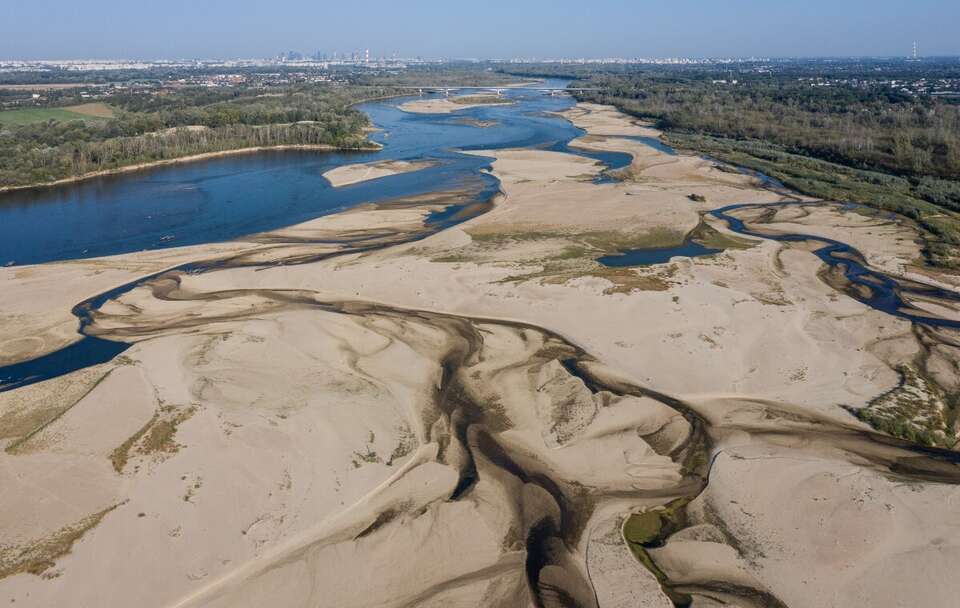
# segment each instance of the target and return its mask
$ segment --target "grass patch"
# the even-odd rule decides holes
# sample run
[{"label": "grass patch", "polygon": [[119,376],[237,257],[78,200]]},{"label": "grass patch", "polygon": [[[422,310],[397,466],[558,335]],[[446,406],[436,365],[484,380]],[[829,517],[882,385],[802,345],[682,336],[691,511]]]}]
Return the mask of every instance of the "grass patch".
[{"label": "grass patch", "polygon": [[30,573],[36,575],[42,575],[55,565],[55,560],[69,553],[76,542],[87,532],[99,524],[106,515],[119,505],[115,505],[88,516],[72,524],[67,525],[48,536],[25,545],[0,545],[0,579],[20,573]]},{"label": "grass patch", "polygon": [[707,248],[724,250],[733,249],[737,250],[750,249],[759,242],[737,236],[721,233],[705,223],[701,223],[689,236],[690,240],[694,241]]},{"label": "grass patch", "polygon": [[671,145],[707,154],[724,162],[765,174],[779,181],[788,188],[806,195],[827,200],[858,203],[871,207],[904,215],[917,223],[922,230],[925,257],[933,265],[948,268],[960,268],[960,184],[954,181],[932,177],[913,178],[849,167],[790,152],[777,145],[754,140],[739,140],[669,132],[667,136]]},{"label": "grass patch", "polygon": [[[73,382],[68,389],[63,389],[54,396],[53,401],[70,399],[69,405],[41,409],[35,404],[31,405],[26,417],[22,419],[15,418],[8,424],[5,416],[0,418],[0,429],[5,437],[9,436],[10,431],[22,432],[30,429],[24,435],[8,444],[5,451],[10,454],[17,454],[24,450],[29,442],[81,401],[109,377],[113,370],[110,370],[102,375],[93,383],[74,398],[70,398],[76,385],[84,386],[78,382]],[[33,415],[33,410],[40,413]]]},{"label": "grass patch", "polygon": [[65,107],[64,109],[71,112],[94,118],[109,119],[115,117],[113,109],[109,106],[103,103],[88,103]]},{"label": "grass patch", "polygon": [[479,258],[463,253],[453,253],[445,255],[431,258],[430,262],[441,263],[460,263],[477,262]]},{"label": "grass patch", "polygon": [[578,235],[577,239],[588,244],[602,255],[614,254],[629,249],[649,249],[678,246],[683,243],[687,235],[683,232],[675,229],[663,227],[655,227],[643,233],[613,231],[591,232]]},{"label": "grass patch", "polygon": [[623,534],[628,543],[643,545],[651,543],[659,538],[663,525],[663,518],[660,511],[654,510],[641,513],[636,513],[630,516],[625,523],[623,529]]},{"label": "grass patch", "polygon": [[655,227],[644,232],[602,231],[579,232],[509,231],[485,232],[467,231],[474,243],[481,246],[500,246],[512,243],[561,239],[576,243],[586,252],[585,246],[591,249],[594,255],[604,255],[616,253],[626,249],[640,249],[679,246],[687,236],[684,232],[666,227]]},{"label": "grass patch", "polygon": [[14,126],[45,122],[52,120],[63,122],[78,120],[101,120],[113,117],[112,111],[103,104],[85,104],[64,108],[27,108],[12,110],[0,111],[0,126]]},{"label": "grass patch", "polygon": [[481,232],[474,230],[466,230],[467,234],[471,237],[472,241],[478,245],[483,246],[499,246],[515,242],[536,241],[554,239],[564,237],[562,233],[531,231],[509,231]]},{"label": "grass patch", "polygon": [[675,605],[681,606],[690,605],[691,597],[674,589],[667,576],[655,563],[647,552],[648,548],[661,546],[667,537],[682,527],[685,516],[684,509],[689,499],[681,498],[671,502],[662,508],[631,514],[624,523],[622,530],[623,537],[630,551],[641,564],[656,577],[663,591]]},{"label": "grass patch", "polygon": [[117,473],[122,473],[132,455],[139,455],[144,456],[161,453],[175,453],[181,446],[174,440],[179,425],[193,416],[196,411],[195,407],[180,409],[170,406],[163,406],[145,425],[123,443],[111,452],[110,459],[113,466]]},{"label": "grass patch", "polygon": [[501,97],[490,95],[469,95],[471,96],[450,97],[451,102],[462,105],[486,105],[509,104],[514,103],[511,101]]},{"label": "grass patch", "polygon": [[564,285],[579,278],[597,278],[606,280],[612,284],[602,292],[608,295],[620,293],[628,294],[636,290],[643,291],[667,291],[673,283],[669,280],[676,272],[676,265],[656,267],[646,271],[628,267],[606,267],[595,260],[600,253],[595,250],[578,246],[566,246],[554,255],[542,258],[523,261],[524,265],[537,265],[542,268],[538,271],[507,276],[500,283],[516,283],[535,281],[550,285]]},{"label": "grass patch", "polygon": [[116,472],[121,474],[129,459],[130,450],[157,421],[160,413],[155,413],[153,417],[139,430],[122,444],[113,450],[110,457],[111,462]]},{"label": "grass patch", "polygon": [[880,431],[915,443],[952,449],[956,446],[957,440],[948,423],[947,416],[951,409],[946,397],[933,381],[927,378],[912,366],[904,365],[898,369],[902,379],[897,387],[870,402],[867,406],[855,412],[858,418]]},{"label": "grass patch", "polygon": [[466,248],[434,258],[430,261],[451,263],[492,261],[487,254],[514,244],[553,241],[558,245],[548,254],[538,258],[531,258],[518,261],[523,266],[539,266],[540,270],[507,276],[500,283],[516,283],[539,280],[542,284],[565,284],[575,279],[592,277],[608,280],[613,285],[604,290],[605,294],[623,293],[627,294],[635,290],[648,291],[666,291],[672,284],[669,279],[676,273],[676,267],[672,265],[642,270],[626,267],[607,267],[596,261],[600,257],[630,249],[670,247],[682,244],[687,235],[681,231],[664,227],[659,227],[643,232],[595,231],[576,233],[526,231],[468,232],[474,242]]}]

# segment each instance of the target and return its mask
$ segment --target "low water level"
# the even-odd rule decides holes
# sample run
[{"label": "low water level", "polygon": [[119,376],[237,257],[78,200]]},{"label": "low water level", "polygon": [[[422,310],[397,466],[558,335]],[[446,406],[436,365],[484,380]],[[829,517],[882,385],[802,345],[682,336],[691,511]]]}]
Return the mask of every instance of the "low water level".
[{"label": "low water level", "polygon": [[[486,186],[477,197],[484,202],[498,191],[498,181],[480,170],[489,166],[490,159],[462,153],[458,150],[536,147],[584,154],[615,168],[629,164],[630,155],[611,153],[586,154],[567,148],[570,140],[584,133],[559,117],[550,114],[573,106],[571,98],[547,96],[535,91],[506,91],[515,104],[479,107],[456,113],[458,117],[410,114],[397,109],[403,98],[361,105],[379,129],[371,138],[385,146],[382,151],[362,153],[276,151],[225,157],[0,196],[0,263],[29,264],[228,240],[302,222],[358,204],[455,189],[480,178]],[[71,346],[22,363],[0,367],[0,393],[110,360],[130,345],[87,336]],[[331,187],[321,174],[340,165],[396,159],[437,161],[432,168],[337,188]],[[146,277],[90,298],[73,308],[83,330],[91,311],[151,278]],[[426,222],[436,230],[463,221],[462,206],[432,213]],[[179,269],[200,272],[189,264]],[[564,82],[550,82],[549,86],[563,86]]]},{"label": "low water level", "polygon": [[[524,147],[576,152],[599,160],[613,169],[627,165],[630,156],[612,153],[588,154],[568,148],[570,140],[584,133],[566,121],[548,114],[572,106],[571,98],[552,97],[529,91],[507,91],[516,105],[478,107],[461,113],[478,122],[452,120],[446,116],[408,114],[397,109],[400,99],[361,106],[381,129],[373,138],[386,146],[379,152],[348,154],[300,152],[269,152],[222,158],[87,181],[67,186],[0,195],[0,263],[29,264],[227,240],[301,222],[354,205],[456,188],[468,180],[483,179],[487,187],[478,195],[485,201],[499,188],[496,179],[481,171],[490,160],[456,151]],[[740,234],[787,241],[819,241],[824,245],[815,252],[827,265],[841,265],[849,282],[869,288],[869,295],[851,294],[872,307],[920,323],[960,328],[960,322],[933,318],[911,311],[902,296],[907,293],[958,301],[959,295],[932,287],[907,285],[867,267],[858,252],[841,242],[799,234],[770,236],[753,231],[732,214],[740,204],[712,212]],[[0,368],[0,392],[27,385],[112,359],[130,345],[86,336],[75,344],[32,360]],[[321,173],[344,164],[390,159],[438,161],[433,168],[333,189]],[[688,241],[678,247],[627,251],[598,260],[609,266],[637,266],[668,262],[672,257],[711,255],[719,251]],[[82,327],[91,311],[145,281],[147,277],[90,298],[73,309]],[[441,228],[463,220],[457,209],[435,213],[429,221]]]},{"label": "low water level", "polygon": [[[523,90],[504,93],[518,104],[480,107],[456,113],[491,126],[483,126],[445,116],[411,114],[397,109],[403,98],[360,105],[380,129],[371,138],[385,146],[382,151],[358,153],[274,151],[229,156],[92,179],[68,185],[0,194],[0,264],[31,264],[229,240],[310,220],[358,204],[457,188],[467,177],[483,179],[487,186],[480,197],[490,198],[498,188],[497,180],[479,172],[490,160],[456,151],[532,146],[565,150],[568,142],[583,133],[564,120],[549,114],[572,106],[572,99]],[[321,174],[340,165],[396,159],[440,161],[430,169],[333,189]],[[625,165],[630,159],[626,155],[588,154],[612,165]],[[553,81],[549,86],[564,86],[564,81]]]},{"label": "low water level", "polygon": [[[771,234],[752,229],[733,213],[739,209],[757,208],[757,204],[736,204],[712,211],[711,215],[725,222],[732,231],[738,234],[786,242],[799,242],[818,243],[822,245],[813,252],[826,265],[840,269],[844,277],[850,284],[862,288],[847,290],[848,295],[875,309],[913,322],[936,327],[960,328],[960,321],[932,316],[911,307],[909,300],[911,296],[943,300],[950,303],[960,302],[960,294],[954,291],[898,279],[869,267],[861,253],[850,245],[830,238],[803,234]],[[761,205],[765,208],[780,206],[811,204],[803,202],[787,202]]]},{"label": "low water level", "polygon": [[722,250],[709,248],[692,241],[687,241],[680,245],[671,247],[626,250],[618,254],[603,256],[596,261],[606,266],[614,267],[646,266],[666,263],[675,257],[696,257],[712,255],[720,252]]}]

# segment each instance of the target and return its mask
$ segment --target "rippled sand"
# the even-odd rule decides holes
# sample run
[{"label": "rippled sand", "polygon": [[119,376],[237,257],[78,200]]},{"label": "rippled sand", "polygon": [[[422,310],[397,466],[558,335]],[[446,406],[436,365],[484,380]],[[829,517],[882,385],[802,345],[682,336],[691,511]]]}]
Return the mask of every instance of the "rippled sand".
[{"label": "rippled sand", "polygon": [[[953,576],[960,543],[956,498],[960,469],[943,454],[880,435],[848,413],[899,386],[901,368],[924,352],[944,386],[957,359],[946,331],[934,336],[856,302],[820,275],[820,261],[802,246],[735,237],[703,212],[736,202],[776,202],[784,197],[696,156],[670,156],[622,135],[657,135],[606,106],[579,105],[567,116],[590,134],[574,145],[633,153],[634,162],[615,183],[594,182],[603,168],[584,156],[536,150],[487,151],[504,190],[491,210],[436,234],[422,223],[429,212],[470,195],[463,191],[357,209],[235,243],[2,270],[0,342],[9,361],[50,350],[70,339],[72,304],[114,285],[189,260],[219,260],[199,273],[167,272],[108,303],[93,315],[88,334],[136,344],[112,362],[0,395],[0,439],[5,445],[0,512],[7,514],[0,539],[0,594],[26,606],[668,606],[691,597],[697,606],[949,605],[960,589]],[[909,275],[918,253],[910,226],[811,202],[808,211],[753,218],[774,229],[841,234],[886,270]],[[696,228],[729,245],[722,254],[647,268],[608,269],[594,260],[619,248],[674,240]],[[656,514],[655,541],[627,543],[621,531],[629,517]]]}]

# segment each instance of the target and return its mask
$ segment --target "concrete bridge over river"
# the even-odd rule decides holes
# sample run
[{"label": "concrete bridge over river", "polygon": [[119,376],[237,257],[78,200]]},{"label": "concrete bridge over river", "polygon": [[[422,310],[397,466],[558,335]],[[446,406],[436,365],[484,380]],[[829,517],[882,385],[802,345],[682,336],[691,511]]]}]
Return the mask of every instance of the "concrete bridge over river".
[{"label": "concrete bridge over river", "polygon": [[597,88],[581,87],[573,87],[567,88],[539,86],[515,86],[495,87],[473,86],[449,86],[427,85],[404,85],[402,86],[392,86],[391,88],[414,91],[421,95],[429,93],[440,93],[446,96],[465,91],[473,91],[491,93],[496,93],[499,97],[506,91],[535,91],[548,93],[552,95],[558,95],[566,93],[578,93],[601,90]]}]

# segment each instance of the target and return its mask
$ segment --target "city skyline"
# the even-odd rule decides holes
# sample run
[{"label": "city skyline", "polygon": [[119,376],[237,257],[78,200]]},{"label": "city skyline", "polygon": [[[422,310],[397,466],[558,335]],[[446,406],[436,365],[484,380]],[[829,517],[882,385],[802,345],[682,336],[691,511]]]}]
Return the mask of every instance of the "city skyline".
[{"label": "city skyline", "polygon": [[[178,0],[164,3],[162,7],[131,6],[114,0],[94,0],[82,7],[66,6],[47,0],[8,7],[8,17],[0,27],[0,58],[11,60],[92,59],[188,59],[267,58],[289,49],[312,55],[318,48],[328,53],[370,48],[372,55],[464,59],[651,57],[890,57],[909,56],[916,40],[923,56],[960,56],[960,45],[951,26],[960,20],[960,7],[924,0],[911,4],[854,0],[841,5],[815,0],[802,6],[771,6],[758,0],[740,0],[721,6],[689,0],[680,12],[675,4],[603,0],[584,12],[582,3],[567,1],[551,3],[536,1],[519,5],[493,0],[481,12],[473,7],[437,7],[415,2],[400,6],[376,0],[362,4],[321,6],[296,0],[280,9],[244,0],[232,3],[216,0],[197,6]],[[478,14],[509,14],[509,19],[477,18]]]}]

